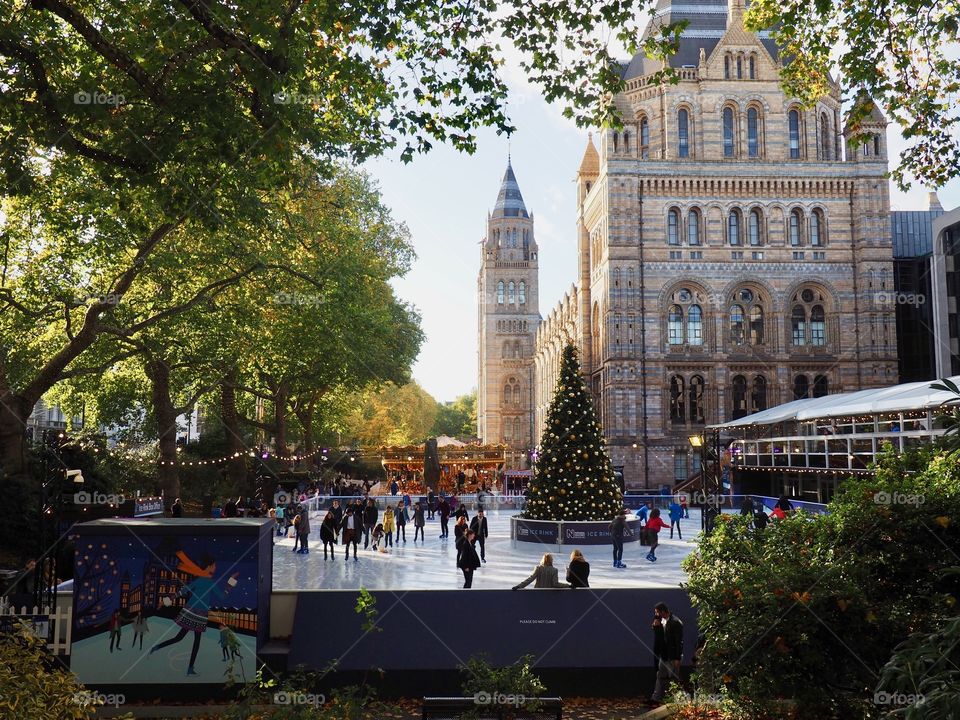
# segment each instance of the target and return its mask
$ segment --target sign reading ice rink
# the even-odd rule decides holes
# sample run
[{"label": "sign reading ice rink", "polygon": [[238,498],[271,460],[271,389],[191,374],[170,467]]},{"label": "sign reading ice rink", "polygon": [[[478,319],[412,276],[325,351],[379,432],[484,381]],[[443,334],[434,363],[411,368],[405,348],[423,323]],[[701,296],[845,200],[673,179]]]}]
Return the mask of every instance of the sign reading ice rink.
[{"label": "sign reading ice rink", "polygon": [[[513,517],[511,521],[511,539],[522,542],[562,545],[611,545],[610,521],[552,521],[532,520]],[[624,537],[624,542],[634,542],[639,540],[642,523],[640,519],[626,520],[627,532]]]}]

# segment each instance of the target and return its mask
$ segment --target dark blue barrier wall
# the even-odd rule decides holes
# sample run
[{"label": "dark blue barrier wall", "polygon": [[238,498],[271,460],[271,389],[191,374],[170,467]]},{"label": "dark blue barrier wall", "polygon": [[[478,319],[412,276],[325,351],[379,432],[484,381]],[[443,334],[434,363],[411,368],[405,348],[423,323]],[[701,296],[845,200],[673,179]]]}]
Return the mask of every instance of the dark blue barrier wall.
[{"label": "dark blue barrier wall", "polygon": [[653,605],[665,601],[684,623],[684,663],[688,665],[696,644],[696,618],[686,593],[680,589],[522,590],[518,591],[492,590],[372,592],[377,601],[379,632],[366,632],[361,628],[362,616],[354,612],[358,594],[351,591],[308,591],[299,593],[288,667],[301,665],[316,669],[325,668],[331,660],[338,660],[341,670],[359,670],[376,667],[388,670],[430,670],[453,669],[483,651],[495,665],[511,664],[524,654],[533,654],[540,668],[651,667],[653,660]]}]

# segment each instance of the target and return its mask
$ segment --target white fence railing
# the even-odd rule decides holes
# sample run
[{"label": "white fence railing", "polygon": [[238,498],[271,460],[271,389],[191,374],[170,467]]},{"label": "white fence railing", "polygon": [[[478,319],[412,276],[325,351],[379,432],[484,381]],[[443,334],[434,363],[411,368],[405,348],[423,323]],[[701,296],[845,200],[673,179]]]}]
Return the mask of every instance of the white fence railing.
[{"label": "white fence railing", "polygon": [[0,598],[0,627],[6,628],[11,626],[19,620],[28,626],[39,639],[46,640],[48,649],[54,654],[63,655],[68,655],[70,651],[72,624],[72,604],[58,604],[51,610],[48,606],[40,607],[12,606],[7,598]]}]

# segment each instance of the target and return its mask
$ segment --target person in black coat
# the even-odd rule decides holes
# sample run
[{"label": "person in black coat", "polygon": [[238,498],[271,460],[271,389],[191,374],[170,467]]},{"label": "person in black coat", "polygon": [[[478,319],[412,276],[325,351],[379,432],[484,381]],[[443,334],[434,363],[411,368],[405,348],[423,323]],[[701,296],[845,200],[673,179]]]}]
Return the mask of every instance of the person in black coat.
[{"label": "person in black coat", "polygon": [[668,687],[671,682],[680,682],[680,669],[683,647],[683,623],[671,613],[665,603],[658,603],[654,609],[662,619],[664,639],[654,691],[651,697],[651,701],[656,704],[662,703],[663,699]]},{"label": "person in black coat", "polygon": [[477,514],[470,522],[470,529],[475,533],[480,550],[480,557],[482,562],[485,563],[485,542],[488,535],[488,525],[483,508],[477,510]]},{"label": "person in black coat", "polygon": [[418,533],[422,542],[425,541],[424,532],[425,521],[424,510],[420,502],[416,502],[414,508],[414,512],[413,521],[415,528],[414,542],[416,542]]},{"label": "person in black coat", "polygon": [[462,517],[469,522],[470,518],[465,503],[459,501],[455,514],[455,518],[460,519],[458,518]]},{"label": "person in black coat", "polygon": [[457,567],[459,567],[461,548],[461,546],[459,542],[462,537],[464,537],[469,529],[469,526],[464,518],[458,518],[454,526],[455,546],[457,549]]},{"label": "person in black coat", "polygon": [[402,533],[404,543],[406,542],[405,533],[405,527],[407,523],[407,514],[402,502],[398,502],[394,511],[396,535],[395,542],[399,544]]},{"label": "person in black coat", "polygon": [[320,535],[324,548],[324,559],[327,559],[328,546],[329,546],[330,558],[334,560],[334,554],[335,550],[334,546],[338,532],[339,525],[333,512],[332,509],[327,511],[321,524]]},{"label": "person in black coat", "polygon": [[609,529],[611,535],[613,547],[613,568],[624,569],[628,566],[622,563],[624,537],[626,530],[626,509],[621,509],[611,523]]},{"label": "person in black coat", "polygon": [[786,495],[782,495],[778,500],[775,507],[780,508],[787,516],[791,513],[793,508],[791,503]]},{"label": "person in black coat", "polygon": [[379,512],[372,498],[368,498],[366,502],[366,506],[363,511],[364,549],[367,549],[370,539],[370,534],[376,525],[379,518]]},{"label": "person in black coat", "polygon": [[472,530],[468,530],[458,541],[458,560],[457,564],[464,576],[465,583],[463,588],[471,588],[474,571],[482,564],[474,546],[476,535]]},{"label": "person in black coat", "polygon": [[427,519],[433,519],[436,509],[436,496],[432,488],[428,490],[427,499],[427,506],[428,514]]},{"label": "person in black coat", "polygon": [[171,516],[175,518],[179,518],[183,517],[183,507],[180,499],[178,496],[171,507]]},{"label": "person in black coat", "polygon": [[589,587],[588,578],[589,578],[590,566],[579,549],[576,549],[571,552],[570,561],[567,569],[566,580],[572,588],[585,588]]},{"label": "person in black coat", "polygon": [[445,539],[449,537],[448,523],[451,511],[449,503],[444,496],[440,501],[437,511],[440,515],[441,527],[442,533],[441,531],[440,539]]},{"label": "person in black coat", "polygon": [[330,510],[333,514],[336,526],[339,527],[342,521],[343,517],[344,511],[340,504],[340,500],[334,499],[332,503]]}]

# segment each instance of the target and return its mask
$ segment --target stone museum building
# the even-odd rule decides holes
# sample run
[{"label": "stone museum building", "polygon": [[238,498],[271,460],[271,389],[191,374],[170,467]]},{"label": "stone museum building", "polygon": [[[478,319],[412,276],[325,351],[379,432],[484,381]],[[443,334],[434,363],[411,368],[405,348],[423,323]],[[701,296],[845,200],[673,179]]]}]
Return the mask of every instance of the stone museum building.
[{"label": "stone museum building", "polygon": [[627,488],[658,488],[696,475],[700,459],[688,440],[706,425],[737,418],[794,399],[897,383],[898,374],[885,119],[875,105],[860,127],[867,141],[854,145],[841,116],[840,88],[836,86],[812,108],[804,108],[780,89],[778,52],[770,39],[743,28],[743,1],[686,0],[682,5],[660,0],[657,14],[664,22],[689,21],[671,64],[681,76],[678,84],[661,84],[652,78],[662,65],[640,55],[624,66],[626,91],[614,98],[625,124],[589,140],[578,173],[577,265],[574,286],[544,318],[539,315],[536,248],[533,223],[509,163],[487,230],[478,284],[479,326],[478,432],[483,442],[508,444],[514,467],[526,467],[526,453],[536,445],[554,392],[562,346],[569,341],[577,345],[614,466],[622,467]]}]

